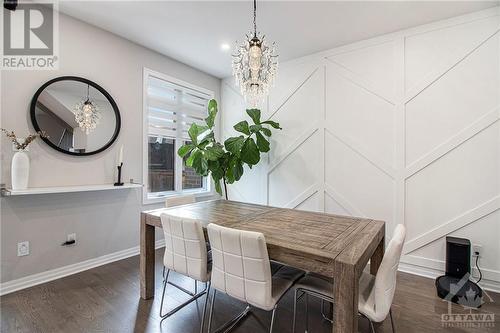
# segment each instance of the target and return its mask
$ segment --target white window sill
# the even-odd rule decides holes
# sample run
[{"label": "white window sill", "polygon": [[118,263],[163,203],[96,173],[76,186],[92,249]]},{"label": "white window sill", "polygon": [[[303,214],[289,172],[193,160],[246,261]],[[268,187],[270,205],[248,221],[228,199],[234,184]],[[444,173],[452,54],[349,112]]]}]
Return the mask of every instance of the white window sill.
[{"label": "white window sill", "polygon": [[156,196],[152,195],[151,196],[146,193],[143,199],[143,205],[156,204],[160,203],[164,203],[166,198],[177,197],[189,195],[194,195],[196,198],[219,197],[219,194],[213,191],[208,191],[204,190],[202,191],[194,190],[190,191],[189,190],[181,192],[171,192]]}]

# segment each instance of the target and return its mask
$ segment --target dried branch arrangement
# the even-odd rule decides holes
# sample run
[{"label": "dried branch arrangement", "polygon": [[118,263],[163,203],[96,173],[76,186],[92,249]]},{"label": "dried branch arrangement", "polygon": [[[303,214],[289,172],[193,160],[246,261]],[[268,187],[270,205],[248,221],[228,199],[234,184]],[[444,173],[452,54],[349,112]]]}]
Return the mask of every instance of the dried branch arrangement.
[{"label": "dried branch arrangement", "polygon": [[1,128],[0,130],[9,138],[17,150],[23,150],[27,148],[31,142],[33,142],[37,137],[48,138],[49,138],[44,131],[38,131],[38,132],[34,134],[29,134],[21,143],[19,140],[16,135],[13,131],[10,131],[10,132],[5,129]]}]

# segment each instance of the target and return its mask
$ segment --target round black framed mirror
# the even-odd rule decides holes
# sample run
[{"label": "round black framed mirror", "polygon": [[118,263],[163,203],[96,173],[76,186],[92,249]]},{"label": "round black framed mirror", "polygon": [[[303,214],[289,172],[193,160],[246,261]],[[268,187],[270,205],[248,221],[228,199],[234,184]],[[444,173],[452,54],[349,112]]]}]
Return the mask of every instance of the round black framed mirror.
[{"label": "round black framed mirror", "polygon": [[35,130],[44,132],[48,137],[42,139],[51,147],[65,154],[80,156],[86,156],[96,154],[103,151],[112,145],[119,133],[121,125],[121,120],[119,110],[111,95],[103,88],[94,82],[81,77],[71,76],[63,76],[51,80],[42,85],[36,92],[31,102],[30,113],[32,123]]}]

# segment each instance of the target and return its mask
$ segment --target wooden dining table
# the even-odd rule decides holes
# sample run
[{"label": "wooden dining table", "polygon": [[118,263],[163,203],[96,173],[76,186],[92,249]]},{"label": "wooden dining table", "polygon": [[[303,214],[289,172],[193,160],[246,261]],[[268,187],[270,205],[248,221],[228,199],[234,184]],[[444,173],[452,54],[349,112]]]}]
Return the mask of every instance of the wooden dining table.
[{"label": "wooden dining table", "polygon": [[333,331],[337,333],[357,332],[358,320],[358,288],[360,275],[370,259],[370,273],[375,275],[380,265],[384,252],[385,223],[376,220],[281,208],[224,200],[212,200],[168,208],[164,208],[142,212],[140,226],[140,272],[141,298],[146,299],[154,297],[155,275],[155,228],[161,228],[160,215],[164,213],[174,216],[197,219],[205,226],[211,223],[238,229],[264,233],[270,259],[298,268],[334,279],[334,318]]}]

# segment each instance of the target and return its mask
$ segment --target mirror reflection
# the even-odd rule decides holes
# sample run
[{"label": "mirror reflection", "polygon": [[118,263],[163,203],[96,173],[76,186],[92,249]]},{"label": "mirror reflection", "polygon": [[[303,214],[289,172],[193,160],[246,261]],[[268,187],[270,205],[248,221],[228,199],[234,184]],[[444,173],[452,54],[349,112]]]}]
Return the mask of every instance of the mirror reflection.
[{"label": "mirror reflection", "polygon": [[61,80],[50,84],[37,96],[34,112],[34,119],[40,130],[44,132],[49,136],[48,140],[53,147],[61,151],[71,153],[75,155],[85,155],[94,153],[104,149],[111,144],[116,136],[119,124],[115,103],[94,87],[90,81],[88,83],[72,80]]}]

